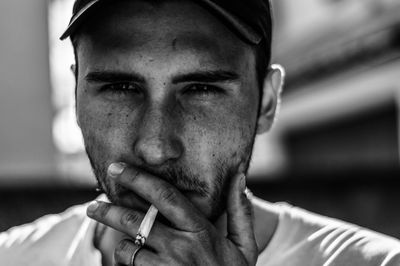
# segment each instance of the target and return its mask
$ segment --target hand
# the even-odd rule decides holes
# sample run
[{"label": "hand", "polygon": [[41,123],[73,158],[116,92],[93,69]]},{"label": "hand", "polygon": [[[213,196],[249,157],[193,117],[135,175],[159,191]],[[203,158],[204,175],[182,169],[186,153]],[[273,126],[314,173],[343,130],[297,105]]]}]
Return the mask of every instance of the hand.
[{"label": "hand", "polygon": [[[252,205],[244,194],[245,186],[244,175],[236,175],[231,183],[227,205],[228,233],[227,237],[217,230],[211,222],[176,188],[167,182],[154,176],[126,167],[121,174],[114,176],[115,181],[132,191],[155,206],[164,217],[173,225],[170,227],[156,220],[144,247],[138,252],[135,258],[135,265],[255,265],[258,255],[252,222]],[[144,216],[142,212],[103,202],[98,202],[88,207],[88,216],[129,236],[134,239]],[[123,240],[115,250],[114,257],[118,265],[129,265],[133,252],[136,248],[131,241]]]}]

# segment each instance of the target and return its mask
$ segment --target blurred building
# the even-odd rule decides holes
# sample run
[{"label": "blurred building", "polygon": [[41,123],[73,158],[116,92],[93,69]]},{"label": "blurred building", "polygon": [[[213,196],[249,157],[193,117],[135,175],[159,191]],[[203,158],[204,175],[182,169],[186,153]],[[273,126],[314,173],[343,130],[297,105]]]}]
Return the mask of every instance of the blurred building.
[{"label": "blurred building", "polygon": [[[275,41],[273,61],[283,64],[287,71],[287,83],[283,94],[282,107],[275,129],[268,135],[257,140],[271,149],[272,153],[263,153],[262,145],[257,146],[253,168],[256,181],[252,188],[255,194],[272,201],[287,201],[325,215],[336,217],[399,237],[399,218],[397,208],[399,201],[399,137],[400,63],[400,2],[395,0],[380,1],[348,0],[304,0],[300,1],[276,0],[277,33]],[[264,183],[267,177],[275,178],[268,183]],[[267,158],[268,164],[262,161]]]},{"label": "blurred building", "polygon": [[[276,171],[270,172],[270,176],[281,175],[288,177],[298,176],[333,177],[337,178],[361,175],[378,178],[399,176],[399,151],[398,108],[400,92],[400,1],[380,1],[346,0],[337,1],[319,0],[308,0],[300,1],[280,0],[274,2],[276,6],[277,28],[274,50],[274,61],[282,64],[287,69],[287,78],[280,115],[272,138],[265,137],[266,142],[280,142],[279,156],[268,155],[271,159],[270,164],[281,166]],[[272,170],[265,165],[257,173],[262,176]]]}]

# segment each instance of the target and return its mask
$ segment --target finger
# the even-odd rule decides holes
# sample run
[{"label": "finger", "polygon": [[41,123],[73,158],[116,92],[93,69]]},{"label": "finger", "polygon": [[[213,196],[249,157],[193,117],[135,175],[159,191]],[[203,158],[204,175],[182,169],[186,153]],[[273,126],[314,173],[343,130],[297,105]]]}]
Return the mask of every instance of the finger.
[{"label": "finger", "polygon": [[[134,239],[138,231],[140,225],[144,217],[143,213],[122,207],[113,205],[108,203],[95,201],[89,205],[87,211],[87,215],[92,218],[101,223],[111,227],[118,231],[122,232]],[[151,231],[149,235],[146,240],[146,245],[150,246],[156,250],[162,250],[169,241],[167,235],[169,232],[171,230],[164,225],[160,223],[155,222]]]},{"label": "finger", "polygon": [[[110,177],[120,184],[129,189],[130,189],[140,196],[154,205],[160,212],[166,218],[171,222],[173,226],[182,231],[197,232],[205,229],[208,224],[208,222],[200,212],[177,188],[160,178],[144,172],[126,166],[125,164],[114,163],[110,165],[108,173]],[[115,171],[117,173],[112,173],[111,169],[121,169],[122,166],[123,170]]]},{"label": "finger", "polygon": [[235,244],[245,257],[249,265],[253,265],[257,259],[257,246],[254,234],[253,223],[253,212],[251,203],[245,195],[246,183],[244,174],[237,174],[231,183],[228,199],[227,207],[228,231],[228,238]]},{"label": "finger", "polygon": [[138,210],[145,213],[149,208],[151,205],[150,203],[146,201],[135,193],[131,191],[129,192],[131,193],[125,193],[119,197],[119,202],[115,205],[119,205],[126,208],[131,209]]},{"label": "finger", "polygon": [[116,265],[161,265],[161,262],[158,256],[153,252],[145,248],[141,248],[136,245],[131,241],[127,239],[120,241],[114,252],[114,260]]}]

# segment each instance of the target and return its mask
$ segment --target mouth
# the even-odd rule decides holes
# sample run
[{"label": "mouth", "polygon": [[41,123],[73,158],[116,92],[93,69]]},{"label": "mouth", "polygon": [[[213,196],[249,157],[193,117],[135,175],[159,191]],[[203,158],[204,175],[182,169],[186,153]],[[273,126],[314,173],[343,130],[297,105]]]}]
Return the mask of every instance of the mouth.
[{"label": "mouth", "polygon": [[140,171],[147,173],[153,176],[158,177],[171,185],[179,190],[183,194],[195,194],[193,193],[206,194],[207,184],[204,182],[200,181],[200,178],[196,176],[191,176],[186,173],[183,169],[178,167],[174,168],[173,167],[161,169],[156,169],[148,167],[141,165],[139,166],[132,163],[133,164],[128,164]]},{"label": "mouth", "polygon": [[[130,190],[124,189],[117,194],[117,202],[115,202],[115,204],[120,205],[124,207],[133,209],[138,210],[143,212],[147,212],[148,208],[150,207],[151,203],[147,201]],[[197,194],[194,190],[182,190],[178,189],[181,194],[188,199],[198,196],[198,192]]]}]

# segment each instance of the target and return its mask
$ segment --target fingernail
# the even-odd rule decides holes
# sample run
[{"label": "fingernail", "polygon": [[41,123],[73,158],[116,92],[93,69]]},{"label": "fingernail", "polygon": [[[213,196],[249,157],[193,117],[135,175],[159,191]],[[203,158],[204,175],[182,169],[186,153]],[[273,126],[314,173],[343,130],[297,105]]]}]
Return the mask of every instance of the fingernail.
[{"label": "fingernail", "polygon": [[241,173],[240,179],[239,183],[240,181],[239,187],[241,192],[244,192],[246,188],[246,177],[243,173],[242,175]]},{"label": "fingernail", "polygon": [[108,176],[112,177],[110,178],[115,178],[121,174],[124,170],[126,165],[123,163],[112,163],[108,168]]},{"label": "fingernail", "polygon": [[94,213],[99,206],[99,203],[96,201],[92,201],[94,202],[91,202],[87,208],[87,213],[91,213],[90,214]]}]

